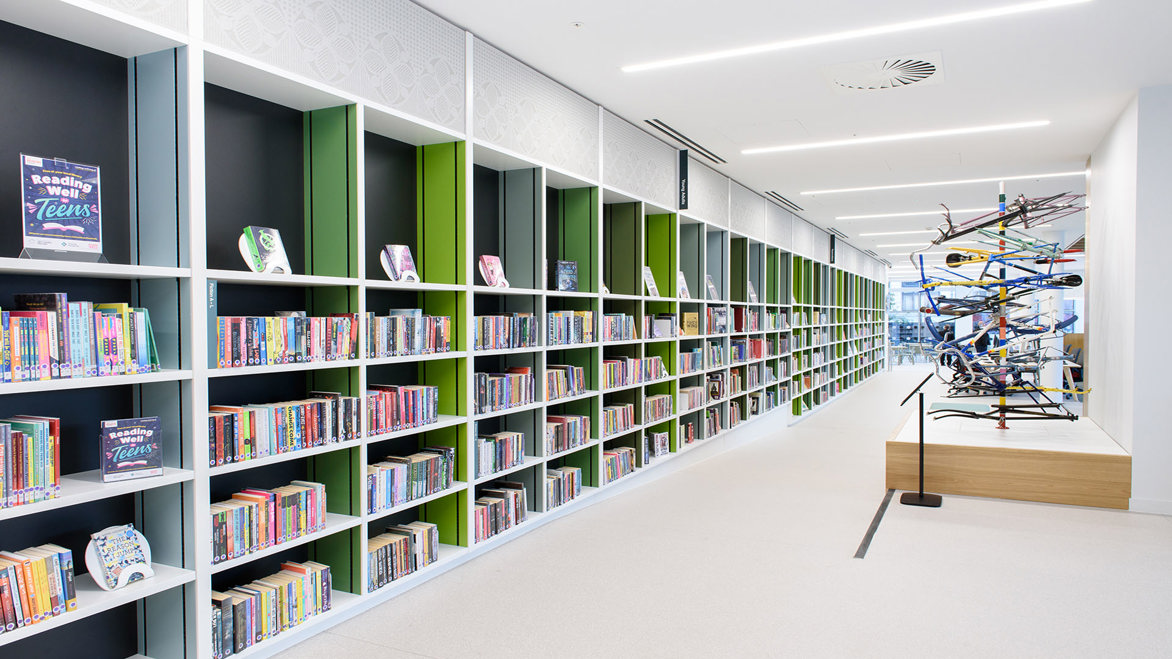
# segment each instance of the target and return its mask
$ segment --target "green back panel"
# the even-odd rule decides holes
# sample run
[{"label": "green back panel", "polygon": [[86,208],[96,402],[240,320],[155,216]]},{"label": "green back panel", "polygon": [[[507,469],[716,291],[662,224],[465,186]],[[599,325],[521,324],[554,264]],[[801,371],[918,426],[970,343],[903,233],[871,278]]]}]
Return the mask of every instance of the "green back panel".
[{"label": "green back panel", "polygon": [[641,267],[641,255],[639,249],[639,205],[636,201],[627,203],[609,204],[604,207],[604,234],[603,273],[605,282],[612,293],[637,295],[642,294]]},{"label": "green back panel", "polygon": [[311,111],[304,114],[303,126],[305,217],[306,230],[305,259],[307,274],[346,277],[357,277],[357,148],[356,107],[351,105]]},{"label": "green back panel", "polygon": [[552,244],[549,259],[575,261],[577,265],[579,291],[597,292],[596,267],[599,223],[597,213],[598,187],[557,190],[553,198],[555,208],[546,208],[553,218],[551,229]]},{"label": "green back panel", "polygon": [[661,295],[672,297],[676,296],[677,248],[676,215],[671,213],[647,215],[646,219],[645,240],[645,262],[652,270],[656,284]]},{"label": "green back panel", "polygon": [[416,152],[417,172],[417,239],[419,244],[416,265],[423,280],[430,283],[463,284],[467,259],[465,247],[465,172],[466,142],[452,142],[418,147]]}]

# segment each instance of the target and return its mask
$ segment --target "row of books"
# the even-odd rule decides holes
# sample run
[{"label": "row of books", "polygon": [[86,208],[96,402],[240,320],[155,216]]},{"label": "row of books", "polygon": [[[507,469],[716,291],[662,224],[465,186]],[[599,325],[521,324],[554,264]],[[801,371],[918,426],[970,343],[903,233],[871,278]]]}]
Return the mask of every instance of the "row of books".
[{"label": "row of books", "polygon": [[756,388],[761,385],[761,378],[760,369],[753,367],[748,367],[746,374],[746,387],[751,390]]},{"label": "row of books", "polygon": [[249,648],[306,622],[314,616],[330,611],[332,604],[332,580],[329,566],[320,562],[283,562],[278,573],[222,592],[212,591],[213,657],[219,659],[243,652]]},{"label": "row of books", "polygon": [[69,302],[66,293],[27,293],[14,295],[15,309],[0,311],[0,382],[4,383],[150,373],[159,370],[160,362],[147,308],[133,308],[125,303]]},{"label": "row of books", "polygon": [[545,480],[545,492],[546,510],[551,510],[580,496],[582,490],[581,469],[577,467],[564,466],[547,470]]},{"label": "row of books", "polygon": [[421,309],[390,309],[387,316],[375,316],[373,312],[367,312],[367,355],[372,358],[441,353],[451,351],[451,317],[424,315]]},{"label": "row of books", "polygon": [[604,437],[613,435],[622,432],[631,428],[635,425],[635,409],[633,403],[626,403],[617,405],[610,405],[602,407],[602,432]]},{"label": "row of books", "polygon": [[723,366],[728,363],[728,354],[726,349],[722,343],[718,341],[709,341],[706,345],[707,363],[709,368],[714,368]]},{"label": "row of books", "polygon": [[670,451],[670,436],[668,432],[654,432],[649,433],[644,444],[645,449],[644,464],[648,463],[653,459],[668,455]]},{"label": "row of books", "polygon": [[706,308],[706,332],[709,334],[720,334],[728,332],[728,307],[719,306],[717,307],[710,307]]},{"label": "row of books", "polygon": [[681,410],[683,412],[700,408],[705,404],[706,388],[699,386],[692,386],[690,387],[681,387],[679,391]]},{"label": "row of books", "polygon": [[733,363],[762,359],[769,355],[765,339],[750,338],[748,339],[732,339],[730,342],[730,351]]},{"label": "row of books", "polygon": [[358,314],[334,314],[322,317],[310,317],[301,312],[282,312],[290,315],[262,316],[217,316],[215,342],[218,367],[223,368],[344,360],[357,358],[359,323]]},{"label": "row of books", "polygon": [[247,461],[358,438],[360,434],[361,398],[344,396],[338,393],[310,391],[311,398],[295,401],[235,406],[215,405],[209,407],[208,430],[209,466],[216,466]]},{"label": "row of books", "polygon": [[551,346],[590,343],[594,342],[594,329],[593,320],[594,316],[592,311],[557,311],[547,313],[547,345]]},{"label": "row of books", "polygon": [[785,330],[789,328],[787,312],[767,312],[765,320],[765,327],[766,331],[778,331]]},{"label": "row of books", "polygon": [[580,446],[590,441],[590,417],[585,415],[553,415],[547,417],[545,428],[545,455],[548,456]]},{"label": "row of books", "polygon": [[249,488],[232,495],[230,499],[211,504],[213,563],[218,563],[262,550],[323,529],[326,522],[326,492],[324,484],[297,480],[288,485],[270,489]]},{"label": "row of books", "polygon": [[647,339],[673,337],[678,335],[679,331],[675,315],[670,313],[660,313],[653,316],[648,315],[643,317],[643,336]]},{"label": "row of books", "polygon": [[662,379],[670,376],[660,356],[653,356],[644,358],[626,357],[621,357],[606,359],[602,361],[603,373],[603,388],[610,388],[628,386]]},{"label": "row of books", "polygon": [[0,633],[35,624],[77,608],[77,598],[72,550],[53,544],[45,544],[37,547],[31,547],[17,552],[5,551],[0,552]]},{"label": "row of books", "polygon": [[705,409],[704,426],[704,437],[712,437],[722,432],[721,422],[719,410],[712,408]]},{"label": "row of books", "polygon": [[742,414],[743,414],[741,402],[737,400],[734,400],[729,402],[729,429],[739,424],[742,419]]},{"label": "row of books", "polygon": [[682,351],[679,355],[679,371],[680,375],[696,372],[704,368],[703,362],[704,352],[700,347],[686,351]]},{"label": "row of books", "polygon": [[525,438],[523,432],[505,431],[478,436],[475,441],[476,473],[479,477],[509,469],[523,463],[525,458]]},{"label": "row of books", "polygon": [[735,307],[733,310],[733,324],[735,332],[755,332],[760,330],[760,311],[743,307]]},{"label": "row of books", "polygon": [[529,367],[511,367],[504,373],[474,373],[476,389],[476,413],[499,411],[534,403],[534,378]]},{"label": "row of books", "polygon": [[696,427],[695,423],[691,421],[681,422],[678,431],[678,443],[681,445],[692,445],[698,438],[696,432]]},{"label": "row of books", "polygon": [[512,349],[537,346],[539,338],[538,318],[531,313],[513,313],[509,314],[476,316],[474,320],[474,349],[479,350]]},{"label": "row of books", "polygon": [[603,452],[605,482],[609,483],[635,472],[636,452],[633,447],[620,446]]},{"label": "row of books", "polygon": [[0,420],[0,509],[35,503],[59,497],[61,484],[60,435],[60,418],[19,415],[12,418]]},{"label": "row of books", "polygon": [[585,392],[586,382],[585,370],[583,367],[568,365],[548,364],[546,374],[546,400],[551,401],[563,398],[579,395]]},{"label": "row of books", "polygon": [[476,500],[473,513],[475,542],[480,542],[505,531],[525,521],[527,517],[527,500],[525,484],[518,482],[498,481],[480,490],[480,495]]},{"label": "row of books", "polygon": [[600,332],[602,341],[625,341],[637,339],[635,317],[618,313],[609,313],[602,316]]},{"label": "row of books", "polygon": [[673,400],[670,394],[649,395],[644,402],[644,420],[647,424],[659,421],[671,415]]},{"label": "row of books", "polygon": [[728,378],[726,373],[721,372],[707,374],[706,380],[709,402],[717,401],[724,398],[728,393]]},{"label": "row of books", "polygon": [[729,395],[735,395],[744,391],[744,378],[740,368],[734,368],[730,370],[728,379],[729,387]]},{"label": "row of books", "polygon": [[404,503],[432,495],[450,488],[454,484],[456,465],[456,452],[454,448],[445,446],[428,446],[415,453],[405,456],[387,456],[382,461],[367,465],[366,473],[367,491],[367,512],[374,513],[389,510]]},{"label": "row of books", "polygon": [[387,385],[373,384],[368,386],[366,393],[367,403],[367,436],[375,436],[437,423],[439,414],[439,390],[437,386],[419,385]]},{"label": "row of books", "polygon": [[436,562],[439,556],[439,530],[436,524],[420,521],[387,527],[382,534],[369,538],[367,550],[368,570],[368,591],[373,591]]}]

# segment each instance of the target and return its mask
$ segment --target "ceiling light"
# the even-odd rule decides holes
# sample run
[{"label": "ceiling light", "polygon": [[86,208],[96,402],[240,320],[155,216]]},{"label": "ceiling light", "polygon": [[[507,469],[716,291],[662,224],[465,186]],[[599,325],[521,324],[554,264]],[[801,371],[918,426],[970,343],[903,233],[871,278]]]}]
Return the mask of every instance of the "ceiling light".
[{"label": "ceiling light", "polygon": [[744,155],[749,155],[810,150],[846,146],[854,146],[881,143],[994,132],[1048,126],[1051,122],[1047,120],[1038,120],[1001,124],[956,128],[877,136],[785,145],[745,149],[740,152]]},{"label": "ceiling light", "polygon": [[934,229],[930,229],[926,230],[897,231],[883,232],[860,233],[858,237],[890,236],[895,235],[927,234],[932,234],[939,233],[939,231]]},{"label": "ceiling light", "polygon": [[933,17],[807,37],[772,42],[631,65],[623,66],[622,71],[632,73],[745,56],[875,36],[899,33],[972,21],[1018,14],[1085,3],[1091,0],[1042,0],[1031,2]]},{"label": "ceiling light", "polygon": [[954,185],[956,185],[1021,180],[1056,178],[1063,177],[1085,176],[1085,171],[1081,171],[1002,177],[995,177],[928,182],[852,188],[833,189],[809,191],[802,191],[800,195],[820,195],[842,193],[875,191]]},{"label": "ceiling light", "polygon": [[[841,216],[837,216],[835,220],[881,219],[885,218],[927,216],[943,216],[944,210],[936,210],[934,211],[927,211],[905,212]],[[998,211],[998,207],[991,207],[987,208],[961,209],[950,209],[949,213],[965,213],[988,212]]]}]

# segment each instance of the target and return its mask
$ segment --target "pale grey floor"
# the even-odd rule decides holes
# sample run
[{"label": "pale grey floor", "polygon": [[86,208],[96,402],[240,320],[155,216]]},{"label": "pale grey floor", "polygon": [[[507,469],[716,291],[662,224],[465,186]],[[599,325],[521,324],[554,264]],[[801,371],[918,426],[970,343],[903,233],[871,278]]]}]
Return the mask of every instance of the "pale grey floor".
[{"label": "pale grey floor", "polygon": [[771,427],[761,439],[555,521],[280,654],[285,659],[328,657],[995,657],[1172,657],[1172,522],[1170,518],[1093,509],[950,497],[935,511],[892,504],[864,560],[852,558],[884,494],[884,442],[904,418],[895,404],[927,371],[904,366],[876,378],[793,428]]}]

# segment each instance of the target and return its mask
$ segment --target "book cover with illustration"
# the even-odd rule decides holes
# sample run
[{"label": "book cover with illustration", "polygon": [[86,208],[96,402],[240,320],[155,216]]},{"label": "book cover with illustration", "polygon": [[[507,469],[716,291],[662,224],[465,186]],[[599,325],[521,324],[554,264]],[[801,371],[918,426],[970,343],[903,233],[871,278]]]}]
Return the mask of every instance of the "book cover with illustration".
[{"label": "book cover with illustration", "polygon": [[380,260],[385,273],[391,281],[408,282],[421,282],[420,278],[409,247],[405,245],[388,244],[384,246],[380,256]]},{"label": "book cover with illustration", "polygon": [[486,285],[492,287],[500,287],[504,288],[510,285],[505,277],[503,266],[499,257],[494,255],[480,255],[478,264],[479,272]]},{"label": "book cover with illustration", "polygon": [[578,290],[578,284],[577,261],[565,261],[559,260],[555,262],[555,278],[556,276],[555,289],[558,291],[569,291],[573,292]]},{"label": "book cover with illustration", "polygon": [[677,297],[684,299],[690,299],[691,297],[685,274],[681,271],[677,271]]},{"label": "book cover with illustration", "polygon": [[104,590],[111,590],[123,587],[128,584],[154,575],[150,562],[150,549],[144,537],[130,524],[108,527],[91,535],[91,539],[86,551],[86,565],[96,584]]},{"label": "book cover with illustration", "polygon": [[106,420],[101,421],[100,437],[102,457],[100,467],[102,482],[111,482],[162,475],[162,436],[159,416],[152,417]]},{"label": "book cover with illustration", "polygon": [[659,293],[652,269],[648,266],[643,266],[642,271],[643,279],[649,296],[658,297]]},{"label": "book cover with illustration", "polygon": [[241,254],[251,271],[261,273],[291,274],[292,270],[279,231],[273,228],[253,226],[246,226],[238,242],[238,246]]},{"label": "book cover with illustration", "polygon": [[58,159],[21,154],[22,195],[24,248],[79,252],[102,255],[102,235],[99,167]]}]

